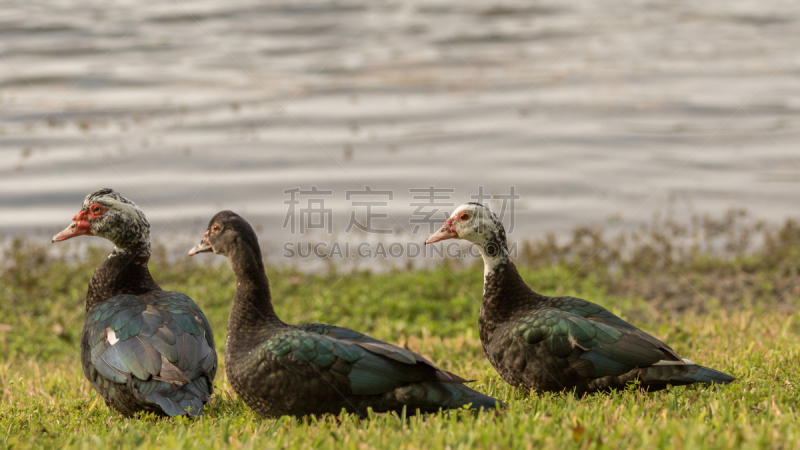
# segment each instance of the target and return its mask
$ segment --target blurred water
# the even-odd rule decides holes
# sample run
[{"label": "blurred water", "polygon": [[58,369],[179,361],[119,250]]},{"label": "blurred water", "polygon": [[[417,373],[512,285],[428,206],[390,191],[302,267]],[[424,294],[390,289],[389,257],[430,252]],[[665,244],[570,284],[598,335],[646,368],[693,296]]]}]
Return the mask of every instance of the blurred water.
[{"label": "blurred water", "polygon": [[795,2],[770,0],[724,2],[603,0],[578,2],[392,1],[281,2],[184,0],[99,2],[50,0],[4,3],[0,19],[0,233],[28,232],[45,239],[67,225],[88,191],[112,186],[141,206],[153,225],[153,233],[184,246],[196,242],[212,214],[221,209],[234,209],[258,224],[263,240],[277,243],[292,237],[282,227],[287,211],[285,189],[317,187],[333,192],[324,205],[333,210],[334,232],[341,235],[355,206],[344,193],[367,186],[395,192],[377,225],[402,233],[402,239],[425,240],[427,229],[410,238],[411,188],[453,188],[452,203],[461,204],[481,186],[494,193],[507,193],[512,184],[519,195],[513,238],[520,239],[619,216],[631,226],[649,218],[671,198],[678,198],[677,214],[718,212],[736,205],[773,221],[795,215],[800,159],[797,142],[800,119],[800,11]]}]

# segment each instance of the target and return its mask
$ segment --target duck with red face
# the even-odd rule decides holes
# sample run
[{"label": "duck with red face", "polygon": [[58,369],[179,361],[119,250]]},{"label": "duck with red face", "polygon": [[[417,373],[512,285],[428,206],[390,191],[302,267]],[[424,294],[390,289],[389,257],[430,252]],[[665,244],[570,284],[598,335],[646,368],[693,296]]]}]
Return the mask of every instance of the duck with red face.
[{"label": "duck with red face", "polygon": [[468,203],[459,207],[426,244],[452,239],[464,239],[476,245],[484,261],[484,290],[479,322],[480,337],[487,358],[505,381],[526,390],[547,391],[572,391],[583,393],[624,388],[627,384],[638,381],[647,390],[658,390],[670,385],[683,385],[695,383],[725,384],[735,380],[732,376],[697,364],[681,357],[669,346],[616,316],[601,306],[575,297],[549,297],[535,292],[522,279],[510,257],[503,224],[489,208],[479,203]]},{"label": "duck with red face", "polygon": [[115,246],[110,256],[99,265],[90,281],[86,299],[85,325],[81,337],[81,357],[84,373],[108,406],[128,416],[145,411],[171,416],[184,415],[198,416],[202,414],[204,405],[210,398],[217,366],[217,359],[212,331],[202,311],[190,298],[181,293],[162,290],[152,277],[148,268],[150,253],[149,225],[143,212],[132,202],[111,189],[102,189],[88,195],[69,226],[52,238],[54,243],[80,236],[98,236],[111,241]]},{"label": "duck with red face", "polygon": [[83,202],[81,210],[73,216],[71,225],[53,237],[53,243],[84,235],[102,237],[114,243],[117,251],[123,252],[138,251],[149,251],[149,225],[143,213],[134,203],[112,190],[108,189],[101,189],[87,196]]}]

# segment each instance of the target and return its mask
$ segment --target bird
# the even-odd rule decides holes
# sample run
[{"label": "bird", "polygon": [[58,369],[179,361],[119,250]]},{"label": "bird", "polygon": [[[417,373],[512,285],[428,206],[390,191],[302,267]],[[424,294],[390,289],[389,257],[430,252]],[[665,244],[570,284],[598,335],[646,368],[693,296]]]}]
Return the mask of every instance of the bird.
[{"label": "bird", "polygon": [[449,239],[463,239],[475,244],[484,261],[484,288],[479,320],[479,333],[483,349],[492,366],[507,383],[531,392],[549,392],[572,391],[578,395],[624,388],[631,383],[638,383],[644,390],[657,391],[671,385],[686,385],[694,383],[726,384],[736,380],[732,376],[703,366],[681,357],[668,345],[618,317],[599,305],[574,297],[551,297],[539,294],[526,284],[510,258],[505,230],[501,221],[488,207],[471,201],[462,205],[454,211],[439,230],[427,239],[426,245]]},{"label": "bird", "polygon": [[109,407],[130,418],[141,412],[150,412],[162,416],[202,416],[205,404],[210,400],[217,367],[217,358],[212,330],[206,317],[194,301],[183,293],[162,290],[152,277],[148,267],[150,255],[150,226],[144,214],[135,204],[112,189],[104,188],[85,196],[81,209],[68,227],[53,237],[53,243],[84,235],[101,237],[114,243],[114,250],[97,268],[89,283],[86,299],[85,320],[81,336],[81,360],[84,374]]},{"label": "bird", "polygon": [[506,404],[465,386],[465,379],[437,367],[417,353],[378,340],[347,328],[317,323],[291,325],[283,322],[276,314],[257,236],[248,222],[233,211],[221,211],[212,217],[201,243],[190,250],[189,256],[208,251],[228,258],[236,279],[236,289],[229,320],[225,348],[225,371],[232,388],[253,411],[266,418],[287,415],[302,417],[346,412],[366,416],[370,408],[375,413],[409,411],[436,412],[441,409],[464,408],[490,410]]}]

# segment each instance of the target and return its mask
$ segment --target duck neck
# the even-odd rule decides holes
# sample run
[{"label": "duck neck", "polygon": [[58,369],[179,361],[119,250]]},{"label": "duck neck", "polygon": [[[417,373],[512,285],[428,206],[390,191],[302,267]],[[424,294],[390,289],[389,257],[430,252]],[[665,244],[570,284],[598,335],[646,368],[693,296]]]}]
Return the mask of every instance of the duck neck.
[{"label": "duck neck", "polygon": [[480,248],[484,263],[484,288],[481,312],[481,321],[500,323],[508,319],[518,310],[523,307],[538,295],[526,284],[520,275],[510,257],[506,242],[502,239],[489,243]]},{"label": "duck neck", "polygon": [[228,328],[229,336],[234,331],[247,331],[260,330],[267,326],[280,326],[284,325],[277,316],[272,305],[269,285],[262,259],[260,248],[247,246],[239,246],[229,256],[237,284],[233,307],[231,311]]},{"label": "duck neck", "polygon": [[508,264],[512,264],[510,260],[510,254],[505,240],[497,239],[493,239],[482,245],[477,246],[484,262],[484,272],[485,284],[491,276],[502,274],[503,270]]},{"label": "duck neck", "polygon": [[98,266],[89,284],[86,302],[86,311],[114,296],[123,294],[140,295],[160,288],[153,279],[149,271],[148,265],[150,257],[150,248],[149,241],[129,245],[125,248],[116,247],[106,260]]}]

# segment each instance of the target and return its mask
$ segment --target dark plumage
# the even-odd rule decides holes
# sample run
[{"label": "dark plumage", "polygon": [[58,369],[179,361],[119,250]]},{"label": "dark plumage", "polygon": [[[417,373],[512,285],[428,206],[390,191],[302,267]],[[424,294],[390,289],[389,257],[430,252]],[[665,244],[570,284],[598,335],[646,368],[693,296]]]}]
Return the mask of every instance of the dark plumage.
[{"label": "dark plumage", "polygon": [[237,288],[229,321],[225,352],[226,373],[233,388],[253,410],[262,416],[336,414],[343,411],[365,414],[369,407],[377,412],[400,411],[405,407],[410,411],[430,412],[472,404],[470,408],[494,408],[499,401],[464,386],[464,379],[436,367],[418,354],[380,341],[348,329],[320,324],[287,325],[280,320],[275,313],[256,235],[248,223],[234,212],[222,211],[211,220],[205,239],[189,255],[207,251],[227,256],[237,279]]},{"label": "dark plumage", "polygon": [[131,202],[110,189],[101,189],[87,196],[79,213],[74,217],[71,225],[53,238],[54,242],[82,235],[97,235],[115,243],[115,250],[96,270],[90,282],[86,302],[85,323],[81,338],[81,357],[84,373],[108,406],[128,416],[144,410],[170,416],[185,415],[200,416],[212,392],[217,363],[212,331],[200,308],[187,295],[162,290],[154,281],[147,267],[150,255],[149,225],[141,211]]},{"label": "dark plumage", "polygon": [[620,388],[637,379],[648,391],[662,389],[669,385],[682,385],[694,383],[728,383],[736,379],[723,373],[694,363],[679,356],[667,345],[616,316],[601,306],[573,297],[549,297],[536,293],[524,282],[510,258],[503,225],[487,207],[476,203],[468,203],[458,208],[439,231],[428,239],[427,244],[453,238],[465,239],[477,245],[483,257],[485,265],[484,291],[479,323],[480,336],[485,353],[502,378],[512,385],[539,391],[573,390],[582,393]]}]

